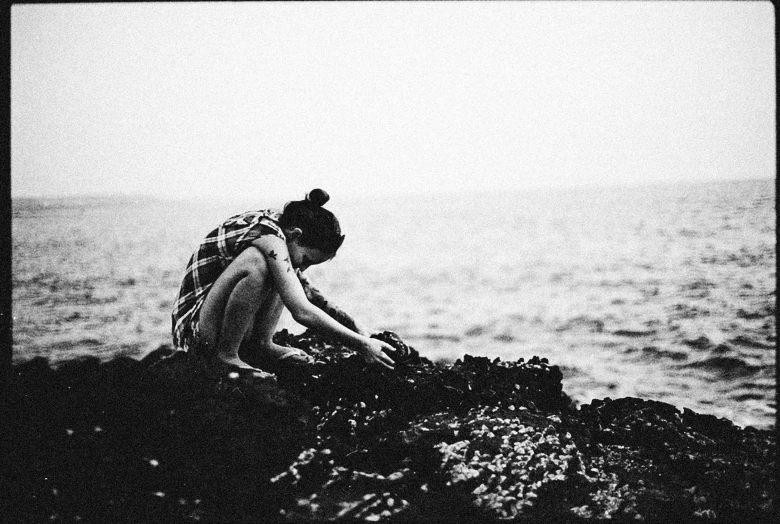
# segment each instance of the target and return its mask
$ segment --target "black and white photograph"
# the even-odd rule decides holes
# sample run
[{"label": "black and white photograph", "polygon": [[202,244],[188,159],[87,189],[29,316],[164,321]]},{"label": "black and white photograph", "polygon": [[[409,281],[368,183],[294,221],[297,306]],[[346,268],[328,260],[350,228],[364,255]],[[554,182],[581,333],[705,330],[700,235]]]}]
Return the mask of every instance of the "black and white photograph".
[{"label": "black and white photograph", "polygon": [[0,401],[3,455],[0,476],[0,522],[9,523],[356,521],[685,522],[714,521],[777,522],[776,365],[776,14],[771,1],[390,1],[290,2],[17,3],[10,7],[11,371]]}]

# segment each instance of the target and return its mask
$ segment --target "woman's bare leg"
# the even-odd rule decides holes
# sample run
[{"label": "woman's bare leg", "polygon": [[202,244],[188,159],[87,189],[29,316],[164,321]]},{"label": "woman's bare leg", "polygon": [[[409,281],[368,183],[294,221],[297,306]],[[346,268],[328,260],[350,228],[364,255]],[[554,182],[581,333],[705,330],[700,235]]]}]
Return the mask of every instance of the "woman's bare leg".
[{"label": "woman's bare leg", "polygon": [[288,355],[292,352],[298,354],[294,357],[296,362],[310,362],[314,360],[305,352],[295,348],[281,346],[273,342],[273,337],[276,332],[279,319],[284,308],[284,305],[278,293],[272,290],[257,315],[252,330],[245,338],[240,351],[241,358],[247,362],[252,363],[264,357],[269,357],[274,360]]},{"label": "woman's bare leg", "polygon": [[257,257],[262,257],[261,253],[252,247],[240,254],[225,270],[218,278],[209,292],[202,307],[199,318],[201,340],[210,348],[215,348],[215,357],[224,363],[248,369],[254,369],[238,357],[238,350],[256,317],[267,315],[268,311],[261,311],[261,307],[271,293],[272,287],[270,280],[259,268]]},{"label": "woman's bare leg", "polygon": [[284,308],[284,305],[277,291],[271,290],[266,297],[260,309],[255,317],[252,329],[248,332],[241,345],[240,354],[245,361],[252,362],[262,354],[276,356],[280,355],[286,350],[273,342],[273,336]]}]

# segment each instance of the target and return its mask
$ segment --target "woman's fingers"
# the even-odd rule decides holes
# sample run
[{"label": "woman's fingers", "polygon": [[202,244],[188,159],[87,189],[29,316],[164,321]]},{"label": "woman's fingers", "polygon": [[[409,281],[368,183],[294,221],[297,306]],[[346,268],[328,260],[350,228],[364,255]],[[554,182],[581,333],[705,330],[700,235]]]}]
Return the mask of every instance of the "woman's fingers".
[{"label": "woman's fingers", "polygon": [[364,356],[367,363],[372,364],[377,364],[388,369],[394,369],[394,363],[392,360],[382,349],[389,346],[382,342],[375,339],[371,339],[371,344]]},{"label": "woman's fingers", "polygon": [[382,354],[376,361],[377,362],[382,366],[387,369],[392,370],[394,369],[394,364],[392,360],[388,357],[386,355]]},{"label": "woman's fingers", "polygon": [[[389,369],[394,369],[394,363],[392,359],[388,355],[385,351],[379,351],[377,360],[385,367]],[[383,347],[391,351],[394,349],[387,344],[383,343]]]},{"label": "woman's fingers", "polygon": [[296,275],[300,281],[303,285],[308,285],[309,281],[307,277],[303,275],[303,274],[300,269],[296,269]]}]

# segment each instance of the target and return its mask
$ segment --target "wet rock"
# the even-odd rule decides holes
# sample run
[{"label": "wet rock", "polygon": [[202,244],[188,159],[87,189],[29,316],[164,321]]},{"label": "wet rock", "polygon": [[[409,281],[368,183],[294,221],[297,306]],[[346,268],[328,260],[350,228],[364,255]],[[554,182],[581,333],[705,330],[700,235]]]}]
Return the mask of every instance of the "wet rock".
[{"label": "wet rock", "polygon": [[687,521],[712,517],[771,522],[774,510],[776,443],[773,433],[735,426],[730,421],[635,398],[597,400],[577,410],[561,388],[562,372],[541,357],[510,362],[467,355],[448,366],[435,365],[389,331],[376,336],[392,346],[396,369],[390,372],[371,367],[336,341],[308,332],[298,335],[280,332],[275,341],[303,349],[317,360],[316,366],[282,368],[274,381],[242,373],[209,370],[187,356],[163,345],[140,361],[122,357],[103,364],[96,359],[77,360],[53,370],[40,358],[17,366],[1,405],[5,443],[12,442],[0,481],[0,518],[3,522],[64,520],[88,522],[194,520],[209,522],[255,522],[277,519],[410,520],[491,520],[506,519],[560,521],[603,519]]}]

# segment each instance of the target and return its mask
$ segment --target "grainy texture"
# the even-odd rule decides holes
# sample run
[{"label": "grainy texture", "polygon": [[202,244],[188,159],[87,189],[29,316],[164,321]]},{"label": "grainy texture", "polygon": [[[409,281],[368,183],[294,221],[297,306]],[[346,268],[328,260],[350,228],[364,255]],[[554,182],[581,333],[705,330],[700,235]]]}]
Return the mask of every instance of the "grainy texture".
[{"label": "grainy texture", "polygon": [[396,348],[394,373],[367,368],[361,359],[331,340],[310,333],[294,336],[282,331],[275,340],[304,349],[320,361],[316,368],[281,371],[277,383],[244,375],[206,374],[184,354],[163,346],[141,361],[121,357],[102,364],[97,358],[69,362],[53,371],[43,358],[17,365],[2,404],[4,465],[0,480],[0,520],[7,522],[75,521],[90,522],[164,521],[179,517],[208,522],[258,522],[268,518],[376,520],[466,519],[571,520],[673,520],[715,517],[773,521],[774,511],[776,444],[773,433],[735,426],[726,420],[677,409],[671,405],[632,398],[596,401],[577,410],[562,390],[560,370],[543,359],[509,362],[466,356],[450,366],[436,366],[389,332],[380,336]]}]

